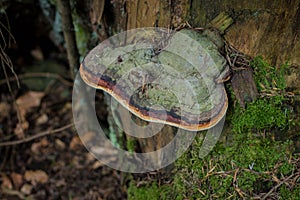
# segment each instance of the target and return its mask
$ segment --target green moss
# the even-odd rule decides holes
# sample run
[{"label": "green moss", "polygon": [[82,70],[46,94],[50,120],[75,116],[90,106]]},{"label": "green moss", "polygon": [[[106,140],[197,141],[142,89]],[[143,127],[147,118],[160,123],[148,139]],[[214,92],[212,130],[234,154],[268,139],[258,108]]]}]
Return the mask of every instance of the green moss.
[{"label": "green moss", "polygon": [[[290,149],[291,145],[291,142],[282,143],[280,142],[271,142],[267,139],[256,138],[256,137],[250,134],[246,135],[235,134],[232,143],[232,145],[226,146],[220,143],[216,146],[213,152],[203,159],[198,158],[197,153],[201,146],[199,143],[195,142],[193,146],[192,150],[183,155],[176,163],[176,165],[179,171],[175,176],[173,188],[175,193],[179,191],[183,191],[181,194],[184,198],[195,199],[195,198],[208,199],[213,196],[215,198],[223,198],[231,196],[236,198],[240,197],[234,186],[235,185],[243,192],[245,196],[252,196],[255,192],[256,194],[264,190],[270,190],[273,184],[274,184],[268,172],[272,171],[276,165],[288,166],[286,172],[291,172],[292,167],[288,164],[291,153]],[[190,185],[192,185],[198,189],[194,191]],[[258,186],[262,181],[265,184]],[[234,176],[236,176],[236,180],[234,182]],[[200,188],[202,192],[199,192]]]},{"label": "green moss", "polygon": [[157,186],[155,182],[149,185],[144,186],[137,188],[132,182],[128,191],[129,199],[208,199],[212,198],[217,199],[230,197],[233,198],[240,198],[239,190],[246,197],[250,197],[263,191],[268,191],[276,184],[272,178],[271,171],[274,172],[275,166],[281,166],[276,169],[280,179],[281,173],[291,174],[295,166],[289,163],[289,159],[291,155],[291,142],[271,142],[267,139],[258,138],[250,134],[247,135],[235,134],[232,145],[226,146],[220,142],[211,153],[203,159],[199,158],[198,153],[201,147],[202,139],[196,138],[191,148],[180,158],[175,163],[177,171],[175,174],[173,181],[170,185]]},{"label": "green moss", "polygon": [[88,44],[90,37],[91,37],[89,32],[86,29],[81,23],[77,16],[73,18],[75,18],[74,22],[75,32],[76,39],[78,50],[81,56],[82,57],[86,55],[88,51]]},{"label": "green moss", "polygon": [[256,195],[265,195],[271,190],[280,199],[297,199],[300,191],[300,185],[288,186],[282,183],[275,191],[273,187],[278,185],[278,180],[282,180],[295,173],[297,169],[297,162],[291,162],[291,158],[298,156],[293,154],[293,142],[288,140],[276,141],[267,137],[262,137],[259,133],[263,133],[268,136],[276,128],[285,129],[289,124],[290,118],[289,113],[285,108],[285,101],[284,92],[285,88],[284,75],[283,71],[277,69],[269,65],[259,57],[252,62],[255,72],[255,79],[258,85],[260,94],[273,94],[259,97],[256,101],[247,105],[245,109],[239,107],[231,108],[232,113],[227,118],[231,129],[230,134],[231,138],[226,140],[227,144],[219,142],[209,154],[209,155],[203,158],[199,158],[199,154],[203,141],[203,137],[196,137],[191,147],[175,162],[176,172],[170,185],[157,187],[157,184],[138,188],[132,184],[129,189],[131,193],[129,197],[136,197],[141,194],[148,195],[154,195],[154,199],[244,199],[250,199]]},{"label": "green moss", "polygon": [[278,172],[281,176],[281,174],[284,175],[288,175],[292,173],[295,169],[295,166],[290,163],[284,163],[279,167]]},{"label": "green moss", "polygon": [[109,138],[114,147],[119,148],[120,148],[120,145],[118,141],[117,135],[115,131],[112,127],[109,127]]},{"label": "green moss", "polygon": [[289,114],[287,110],[283,107],[281,107],[283,103],[283,98],[279,97],[272,97],[268,99],[260,98],[253,102],[248,104],[246,109],[239,107],[236,108],[232,118],[233,131],[239,133],[248,132],[252,130],[261,131],[265,129],[269,129],[274,127],[278,127],[282,129],[286,127],[289,120]]},{"label": "green moss", "polygon": [[254,58],[252,62],[250,64],[254,70],[254,78],[258,88],[260,92],[265,91],[274,90],[285,90],[286,86],[286,83],[284,75],[288,66],[288,64],[282,65],[278,68],[269,64],[260,56]]},{"label": "green moss", "polygon": [[128,137],[127,137],[126,141],[126,145],[128,152],[133,153],[134,152],[137,145],[136,142],[136,140],[132,138]]},{"label": "green moss", "polygon": [[280,187],[279,192],[280,196],[277,198],[280,200],[287,200],[285,199],[292,200],[299,199],[300,189],[300,187],[299,186],[292,190],[286,185],[284,184]]},{"label": "green moss", "polygon": [[140,187],[135,186],[132,182],[128,190],[128,199],[135,200],[151,200],[168,199],[168,195],[170,192],[170,188],[166,186],[162,186],[158,187],[159,186],[155,183],[150,184],[152,185],[148,185]]},{"label": "green moss", "polygon": [[[170,185],[165,185],[159,186],[155,183],[137,188],[132,182],[129,188],[129,199],[222,199],[229,198],[240,199],[242,194],[244,198],[248,199],[256,194],[269,192],[277,183],[274,176],[281,180],[283,176],[288,176],[295,172],[296,164],[290,163],[290,159],[292,155],[292,142],[289,141],[283,142],[260,138],[251,134],[233,134],[232,144],[227,146],[219,142],[212,152],[207,157],[200,159],[198,155],[202,143],[202,139],[196,139],[188,151],[181,157],[175,163],[177,170]],[[281,189],[284,185],[278,188],[278,195],[283,199],[296,196],[295,191],[299,191],[299,186],[292,188],[285,188]]]},{"label": "green moss", "polygon": [[254,70],[254,78],[258,88],[258,90],[261,95],[257,100],[247,105],[246,110],[238,106],[235,109],[233,113],[232,118],[233,131],[239,133],[249,132],[254,130],[259,132],[264,130],[268,130],[275,127],[283,129],[289,125],[290,117],[290,112],[285,108],[284,103],[286,99],[284,95],[286,86],[284,74],[288,65],[282,65],[279,69],[270,65],[260,57],[255,57],[251,63]]}]

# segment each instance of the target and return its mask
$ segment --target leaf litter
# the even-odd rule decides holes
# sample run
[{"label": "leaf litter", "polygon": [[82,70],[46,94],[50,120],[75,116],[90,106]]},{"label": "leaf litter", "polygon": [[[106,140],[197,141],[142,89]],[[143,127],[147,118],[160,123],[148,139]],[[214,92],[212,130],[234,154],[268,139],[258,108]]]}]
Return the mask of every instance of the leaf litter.
[{"label": "leaf litter", "polygon": [[[71,87],[55,82],[47,92],[25,91],[22,95],[15,97],[20,114],[22,124],[19,123],[16,111],[13,105],[9,94],[0,94],[0,101],[0,199],[71,199],[103,199],[126,199],[126,189],[121,183],[120,177],[118,172],[107,167],[102,163],[94,158],[85,148],[82,144],[81,139],[85,140],[89,140],[89,134],[84,138],[79,138],[72,127],[73,122],[71,108]],[[2,144],[19,140],[18,144],[7,146]],[[50,132],[64,126],[68,127],[54,133]],[[49,133],[33,138],[45,131]],[[25,139],[33,136],[32,140]]]}]

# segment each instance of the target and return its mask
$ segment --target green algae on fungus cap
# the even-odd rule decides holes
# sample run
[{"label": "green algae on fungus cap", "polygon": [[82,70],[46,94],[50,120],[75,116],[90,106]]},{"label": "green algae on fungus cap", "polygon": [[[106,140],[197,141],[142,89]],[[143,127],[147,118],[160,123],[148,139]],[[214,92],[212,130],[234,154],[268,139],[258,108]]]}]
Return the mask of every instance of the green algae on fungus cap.
[{"label": "green algae on fungus cap", "polygon": [[85,58],[80,67],[80,73],[83,80],[89,85],[95,88],[103,90],[109,94],[132,113],[143,120],[171,125],[183,129],[193,131],[197,131],[209,129],[218,123],[225,115],[228,105],[228,100],[223,84],[218,81],[224,78],[223,74],[229,70],[225,60],[220,54],[217,47],[206,37],[195,31],[184,29],[178,32],[160,28],[144,28],[127,31],[112,37],[106,40],[94,48]]}]

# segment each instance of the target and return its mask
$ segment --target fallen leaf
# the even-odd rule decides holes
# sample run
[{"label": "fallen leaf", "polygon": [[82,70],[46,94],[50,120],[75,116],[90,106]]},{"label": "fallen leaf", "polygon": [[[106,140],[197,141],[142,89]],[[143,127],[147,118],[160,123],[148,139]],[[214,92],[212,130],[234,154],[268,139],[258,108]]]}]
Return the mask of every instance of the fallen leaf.
[{"label": "fallen leaf", "polygon": [[22,121],[22,123],[18,123],[15,128],[14,131],[15,135],[20,139],[24,138],[25,137],[24,130],[27,130],[29,127],[29,123],[26,121]]},{"label": "fallen leaf", "polygon": [[69,145],[69,148],[72,150],[74,150],[83,145],[82,144],[82,143],[79,137],[78,136],[74,136],[71,141]]},{"label": "fallen leaf", "polygon": [[32,188],[33,186],[29,184],[24,184],[21,189],[21,191],[22,193],[27,195],[31,194]]},{"label": "fallen leaf", "polygon": [[44,183],[48,182],[49,177],[48,176],[45,172],[41,170],[37,170],[33,171],[34,170],[30,170],[26,171],[24,176],[26,181],[32,182],[31,183],[32,185],[36,185],[38,183]]},{"label": "fallen leaf", "polygon": [[65,180],[64,179],[60,179],[60,180],[55,181],[55,186],[57,187],[66,186],[67,184]]},{"label": "fallen leaf", "polygon": [[81,157],[75,155],[75,156],[72,157],[71,164],[77,169],[82,169],[84,166],[82,163]]},{"label": "fallen leaf", "polygon": [[10,104],[9,104],[5,102],[1,102],[0,105],[0,112],[1,110],[0,115],[0,121],[1,121],[9,115],[10,111]]},{"label": "fallen leaf", "polygon": [[18,106],[17,110],[18,108],[20,115],[21,121],[22,122],[17,124],[15,129],[14,132],[19,139],[24,138],[24,131],[28,129],[29,125],[26,119],[26,114],[34,107],[36,107],[40,105],[41,99],[44,95],[44,93],[42,92],[38,92],[30,91],[25,94],[21,96],[16,100],[16,103]]},{"label": "fallen leaf", "polygon": [[19,189],[23,183],[23,177],[22,175],[18,173],[12,172],[11,175],[10,174],[12,180],[15,187],[15,188]]},{"label": "fallen leaf", "polygon": [[87,132],[82,135],[80,135],[80,138],[83,144],[86,144],[91,141],[95,138],[96,134],[95,132]]},{"label": "fallen leaf", "polygon": [[30,91],[25,94],[19,97],[16,101],[22,119],[25,119],[25,116],[28,111],[32,108],[36,107],[40,105],[41,99],[44,95],[44,93],[42,92],[38,92]]},{"label": "fallen leaf", "polygon": [[116,161],[118,157],[118,152],[117,150],[113,148],[102,147],[98,146],[100,147],[92,146],[94,147],[91,147],[90,151],[97,156],[106,157],[106,160],[110,161],[108,162]]},{"label": "fallen leaf", "polygon": [[45,138],[43,138],[39,141],[32,144],[31,147],[31,151],[36,154],[40,154],[41,152],[41,148],[44,147],[48,146],[49,144],[49,143],[48,139],[44,137]]},{"label": "fallen leaf", "polygon": [[59,139],[56,139],[55,142],[55,146],[56,148],[61,150],[65,149],[65,145],[66,146],[64,142]]},{"label": "fallen leaf", "polygon": [[8,176],[7,176],[4,174],[2,174],[1,177],[2,181],[1,188],[12,189],[13,187],[12,183]]},{"label": "fallen leaf", "polygon": [[94,170],[105,165],[105,164],[99,161],[97,161],[92,165],[92,169],[94,169]]},{"label": "fallen leaf", "polygon": [[38,125],[46,123],[48,121],[48,117],[47,114],[43,114],[36,120],[36,124]]},{"label": "fallen leaf", "polygon": [[66,102],[63,107],[62,110],[63,113],[68,112],[71,110],[72,110],[72,104],[70,102]]},{"label": "fallen leaf", "polygon": [[113,148],[109,148],[98,146],[92,146],[91,149],[92,152],[96,154],[102,155],[106,155],[113,156],[118,154],[118,151],[117,150]]},{"label": "fallen leaf", "polygon": [[30,52],[33,58],[34,58],[39,61],[43,61],[44,60],[44,56],[42,51],[40,47],[36,47],[38,48],[31,50],[31,52]]},{"label": "fallen leaf", "polygon": [[88,152],[85,154],[85,158],[87,159],[84,159],[88,162],[86,163],[91,163],[95,161],[97,159],[93,156],[94,155]]}]

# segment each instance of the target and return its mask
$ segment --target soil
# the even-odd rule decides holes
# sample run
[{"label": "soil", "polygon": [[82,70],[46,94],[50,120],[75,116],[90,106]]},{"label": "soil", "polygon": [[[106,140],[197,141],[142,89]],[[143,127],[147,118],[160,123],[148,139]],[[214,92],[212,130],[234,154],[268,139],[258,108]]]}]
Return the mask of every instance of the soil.
[{"label": "soil", "polygon": [[[126,199],[126,188],[122,181],[120,172],[116,171],[105,166],[88,153],[78,137],[73,124],[71,100],[72,94],[72,84],[67,85],[62,83],[55,79],[42,91],[32,91],[22,84],[21,78],[21,89],[14,88],[15,81],[11,82],[13,86],[13,94],[8,92],[6,83],[1,84],[0,103],[1,110],[0,117],[0,199],[100,199]],[[19,120],[14,104],[13,96],[18,104],[19,112]],[[22,119],[23,132],[16,128]],[[62,130],[55,132],[51,132],[51,130],[56,130],[62,127]],[[20,144],[13,144],[17,141]]]}]

